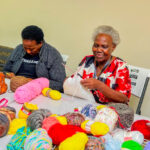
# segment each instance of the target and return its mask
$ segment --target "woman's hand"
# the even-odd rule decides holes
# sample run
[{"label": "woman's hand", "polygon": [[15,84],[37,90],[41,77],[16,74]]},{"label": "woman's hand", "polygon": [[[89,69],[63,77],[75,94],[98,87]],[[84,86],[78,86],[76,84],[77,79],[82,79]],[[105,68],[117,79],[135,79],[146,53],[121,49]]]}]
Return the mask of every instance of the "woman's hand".
[{"label": "woman's hand", "polygon": [[81,82],[80,83],[85,87],[89,89],[97,89],[97,88],[101,83],[102,82],[98,80],[93,78],[90,78],[86,79],[81,80]]},{"label": "woman's hand", "polygon": [[8,72],[10,73],[6,73],[5,77],[10,79],[16,75],[12,72]]}]

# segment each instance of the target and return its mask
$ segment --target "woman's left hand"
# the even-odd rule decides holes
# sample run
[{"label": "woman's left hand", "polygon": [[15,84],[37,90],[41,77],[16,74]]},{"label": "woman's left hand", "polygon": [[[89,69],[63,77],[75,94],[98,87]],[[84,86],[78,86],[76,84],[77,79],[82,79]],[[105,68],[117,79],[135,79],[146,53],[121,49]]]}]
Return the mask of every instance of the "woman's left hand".
[{"label": "woman's left hand", "polygon": [[89,78],[87,79],[80,80],[82,81],[80,83],[85,87],[89,89],[97,89],[98,85],[102,82],[98,80],[93,78]]}]

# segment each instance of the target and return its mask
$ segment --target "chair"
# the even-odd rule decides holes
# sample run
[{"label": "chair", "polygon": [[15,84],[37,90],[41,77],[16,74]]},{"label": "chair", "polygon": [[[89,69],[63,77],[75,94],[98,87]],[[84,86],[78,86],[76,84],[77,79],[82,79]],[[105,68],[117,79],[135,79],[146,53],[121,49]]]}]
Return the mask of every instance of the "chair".
[{"label": "chair", "polygon": [[136,96],[139,97],[139,102],[136,110],[136,114],[139,114],[140,116],[141,112],[141,108],[144,98],[145,94],[148,84],[150,76],[150,69],[147,69],[134,66],[128,65],[130,75],[131,81],[131,87],[132,85],[131,93]]},{"label": "chair", "polygon": [[4,46],[0,46],[0,71],[2,71],[5,64],[9,55],[12,53],[13,48],[6,47]]}]

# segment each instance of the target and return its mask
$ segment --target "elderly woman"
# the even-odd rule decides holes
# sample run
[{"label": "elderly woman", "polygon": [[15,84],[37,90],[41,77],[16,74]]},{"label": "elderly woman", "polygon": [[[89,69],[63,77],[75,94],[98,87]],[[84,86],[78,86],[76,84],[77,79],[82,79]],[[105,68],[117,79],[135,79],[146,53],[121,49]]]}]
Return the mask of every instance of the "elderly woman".
[{"label": "elderly woman", "polygon": [[78,75],[82,77],[82,79],[80,83],[86,88],[90,89],[94,97],[96,102],[105,104],[109,102],[114,102],[127,103],[129,100],[131,93],[131,81],[129,77],[129,73],[126,62],[125,62],[121,59],[112,55],[112,53],[115,49],[118,44],[119,44],[120,40],[118,32],[110,26],[106,26],[102,25],[104,26],[99,26],[95,31],[93,35],[93,39],[94,43],[92,48],[93,54],[93,55],[88,56],[84,57],[79,66]]}]

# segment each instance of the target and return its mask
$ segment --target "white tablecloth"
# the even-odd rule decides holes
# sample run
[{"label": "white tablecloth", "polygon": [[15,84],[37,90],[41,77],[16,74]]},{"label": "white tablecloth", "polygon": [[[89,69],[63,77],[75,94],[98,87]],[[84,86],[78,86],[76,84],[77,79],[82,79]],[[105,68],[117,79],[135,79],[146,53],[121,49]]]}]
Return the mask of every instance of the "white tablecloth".
[{"label": "white tablecloth", "polygon": [[[46,108],[50,110],[54,114],[61,114],[59,115],[69,112],[73,112],[74,110],[74,108],[79,107],[85,106],[85,105],[93,102],[87,100],[81,99],[74,97],[69,96],[64,94],[62,94],[62,96],[61,100],[56,101],[44,96],[40,95],[31,101],[31,103],[36,104],[37,104],[39,108]],[[16,103],[13,97],[14,93],[10,92],[9,87],[7,93],[0,95],[0,99],[5,98],[9,100],[8,105],[14,107],[18,114],[18,112],[22,106],[22,104],[20,104]],[[6,146],[10,140],[12,136],[13,135],[8,135],[0,139],[0,150],[6,150]],[[135,117],[134,120],[146,119],[150,120],[149,118],[142,116],[136,115],[135,113]],[[7,80],[8,85],[9,85],[9,81]],[[95,103],[93,104],[97,105],[99,104]]]}]

